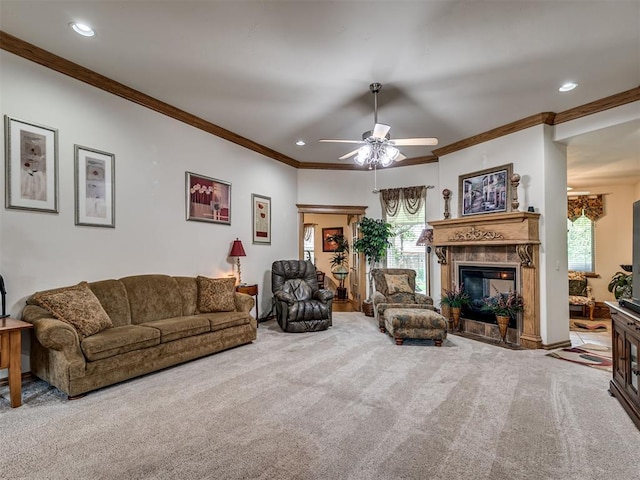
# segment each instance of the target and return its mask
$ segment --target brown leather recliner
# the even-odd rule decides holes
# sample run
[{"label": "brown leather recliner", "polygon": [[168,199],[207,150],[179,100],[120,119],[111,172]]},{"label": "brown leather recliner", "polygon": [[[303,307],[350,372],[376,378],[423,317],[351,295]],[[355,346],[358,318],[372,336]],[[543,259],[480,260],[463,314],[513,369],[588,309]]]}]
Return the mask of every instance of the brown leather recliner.
[{"label": "brown leather recliner", "polygon": [[332,325],[332,308],[333,292],[318,288],[316,270],[312,262],[299,260],[279,260],[272,263],[272,290],[276,307],[277,321],[284,332],[303,332],[324,330]]}]

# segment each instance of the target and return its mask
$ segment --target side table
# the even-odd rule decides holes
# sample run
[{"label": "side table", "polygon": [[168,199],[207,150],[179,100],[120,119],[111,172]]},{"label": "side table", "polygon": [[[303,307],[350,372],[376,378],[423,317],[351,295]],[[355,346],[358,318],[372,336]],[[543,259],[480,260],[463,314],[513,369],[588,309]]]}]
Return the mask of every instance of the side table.
[{"label": "side table", "polygon": [[32,324],[19,320],[8,317],[0,320],[0,369],[8,369],[10,401],[12,408],[20,407],[22,403],[21,388],[22,375],[21,372],[21,330],[33,328]]},{"label": "side table", "polygon": [[258,298],[258,293],[259,293],[257,284],[246,284],[244,285],[240,285],[236,286],[236,292],[246,294],[255,297],[255,301],[256,317],[257,324],[259,327],[259,321]]}]

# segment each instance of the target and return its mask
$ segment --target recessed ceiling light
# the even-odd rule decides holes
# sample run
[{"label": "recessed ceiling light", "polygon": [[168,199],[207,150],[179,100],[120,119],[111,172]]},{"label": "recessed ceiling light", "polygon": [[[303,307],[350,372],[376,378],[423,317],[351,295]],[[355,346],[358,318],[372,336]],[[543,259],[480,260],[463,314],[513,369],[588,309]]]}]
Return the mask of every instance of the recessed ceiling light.
[{"label": "recessed ceiling light", "polygon": [[301,146],[305,146],[306,144],[307,143],[302,140],[298,140],[297,142],[296,140],[296,145]]},{"label": "recessed ceiling light", "polygon": [[574,189],[571,187],[567,187],[567,191],[570,191]]},{"label": "recessed ceiling light", "polygon": [[578,86],[578,84],[573,82],[568,82],[564,84],[559,88],[560,93],[561,92],[566,92],[570,91],[574,89]]},{"label": "recessed ceiling light", "polygon": [[73,22],[74,23],[70,23],[70,28],[77,33],[83,36],[90,37],[94,36],[95,35],[95,31],[89,26],[85,24],[81,23]]}]

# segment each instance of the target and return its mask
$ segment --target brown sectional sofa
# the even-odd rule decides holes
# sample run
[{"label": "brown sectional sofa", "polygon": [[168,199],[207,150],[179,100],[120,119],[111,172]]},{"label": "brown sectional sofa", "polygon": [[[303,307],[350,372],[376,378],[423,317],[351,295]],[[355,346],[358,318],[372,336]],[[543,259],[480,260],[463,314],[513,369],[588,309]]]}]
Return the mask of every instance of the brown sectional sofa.
[{"label": "brown sectional sofa", "polygon": [[48,310],[37,305],[36,293],[28,299],[22,315],[23,320],[34,324],[31,352],[31,370],[33,374],[53,385],[71,397],[160,369],[251,342],[256,339],[257,321],[249,314],[255,302],[251,296],[233,292],[234,311],[203,313],[198,312],[198,283],[196,277],[173,277],[165,275],[140,275],[95,282],[88,284],[114,325],[93,335],[84,337],[72,326],[54,317]]}]

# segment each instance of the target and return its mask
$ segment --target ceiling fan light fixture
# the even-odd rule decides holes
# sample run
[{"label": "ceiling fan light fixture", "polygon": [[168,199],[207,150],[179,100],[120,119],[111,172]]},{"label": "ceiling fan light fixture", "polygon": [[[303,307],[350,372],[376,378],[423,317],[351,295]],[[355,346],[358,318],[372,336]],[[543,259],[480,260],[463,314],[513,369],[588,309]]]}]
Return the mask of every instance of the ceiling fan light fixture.
[{"label": "ceiling fan light fixture", "polygon": [[369,162],[372,153],[372,149],[371,145],[367,144],[359,148],[356,156],[354,160],[358,165],[362,166],[366,163],[371,163]]},{"label": "ceiling fan light fixture", "polygon": [[385,149],[385,155],[389,158],[391,162],[395,160],[398,156],[399,155],[399,151],[395,146],[388,144]]}]

